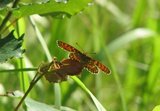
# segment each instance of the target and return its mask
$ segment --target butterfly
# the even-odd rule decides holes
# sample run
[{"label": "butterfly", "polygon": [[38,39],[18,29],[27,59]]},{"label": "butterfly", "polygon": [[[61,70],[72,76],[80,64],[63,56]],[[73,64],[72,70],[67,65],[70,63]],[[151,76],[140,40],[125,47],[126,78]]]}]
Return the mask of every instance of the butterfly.
[{"label": "butterfly", "polygon": [[86,53],[83,53],[78,50],[72,46],[66,43],[61,41],[57,41],[58,46],[63,49],[70,52],[69,57],[70,59],[75,60],[79,62],[87,69],[92,73],[98,73],[98,68],[102,71],[106,73],[106,74],[110,74],[111,73],[110,69],[98,61],[93,59],[85,54]]},{"label": "butterfly", "polygon": [[58,60],[54,58],[50,64],[49,67],[48,73],[44,75],[46,79],[50,82],[56,83],[59,82],[65,81],[69,78],[67,77],[70,76],[79,75],[82,71],[82,70],[84,67],[81,63],[75,60],[69,59],[65,59],[61,61],[56,61]]}]

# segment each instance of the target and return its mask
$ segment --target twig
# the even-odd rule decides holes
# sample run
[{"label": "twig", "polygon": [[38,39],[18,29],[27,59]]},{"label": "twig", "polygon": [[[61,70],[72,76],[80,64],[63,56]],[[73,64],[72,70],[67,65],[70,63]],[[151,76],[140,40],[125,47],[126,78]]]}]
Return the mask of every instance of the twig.
[{"label": "twig", "polygon": [[[44,75],[45,73],[41,74],[38,76],[39,72],[36,73],[35,77],[32,80],[28,89],[16,107],[14,111],[18,111],[19,107],[20,107],[24,100],[25,99],[35,84],[37,83],[39,79]],[[38,77],[37,76],[38,76]]]},{"label": "twig", "polygon": [[41,77],[47,73],[48,73],[48,70],[50,66],[50,64],[46,64],[42,66],[39,66],[39,67],[36,74],[32,80],[29,87],[24,95],[21,99],[17,106],[16,107],[14,111],[18,111],[19,108],[29,93],[33,87],[38,81]]}]

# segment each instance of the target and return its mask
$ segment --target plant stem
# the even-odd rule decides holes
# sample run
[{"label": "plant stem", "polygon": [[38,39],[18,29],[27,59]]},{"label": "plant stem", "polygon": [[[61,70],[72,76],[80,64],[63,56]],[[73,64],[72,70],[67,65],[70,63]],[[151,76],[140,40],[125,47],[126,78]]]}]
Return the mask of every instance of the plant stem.
[{"label": "plant stem", "polygon": [[[35,77],[32,80],[28,89],[16,107],[14,111],[18,111],[18,110],[24,100],[27,96],[35,84],[37,83],[39,79],[46,73],[41,74],[40,76],[37,77],[38,74],[38,72],[36,74]],[[37,77],[37,78],[36,77]]]},{"label": "plant stem", "polygon": [[0,70],[0,74],[2,72],[12,72],[25,71],[36,71],[38,69],[36,68],[24,68],[22,69],[12,69],[4,70]]},{"label": "plant stem", "polygon": [[[30,22],[34,29],[36,33],[38,39],[40,43],[41,44],[44,51],[48,60],[48,61],[52,61],[52,57],[50,53],[46,43],[43,36],[42,35],[40,31],[36,25],[36,23],[35,23],[33,18],[31,17],[29,17]],[[60,109],[61,103],[61,89],[59,84],[57,83],[55,83],[54,86],[55,101],[55,107],[59,109]]]}]

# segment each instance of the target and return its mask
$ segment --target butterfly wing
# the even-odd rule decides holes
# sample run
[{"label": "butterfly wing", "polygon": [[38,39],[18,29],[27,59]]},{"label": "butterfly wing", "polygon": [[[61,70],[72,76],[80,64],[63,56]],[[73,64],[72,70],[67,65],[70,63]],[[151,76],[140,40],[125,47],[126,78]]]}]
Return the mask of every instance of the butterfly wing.
[{"label": "butterfly wing", "polygon": [[82,62],[82,58],[81,58],[74,53],[70,53],[69,56],[70,59],[78,61],[80,63],[85,66],[85,67],[89,72],[94,73],[98,73],[98,69],[96,65],[95,67],[94,61]]},{"label": "butterfly wing", "polygon": [[67,51],[72,52],[71,54],[70,52],[69,58],[73,60],[76,60],[82,64],[86,66],[85,67],[91,72],[94,73],[98,73],[98,68],[107,74],[110,74],[111,73],[110,69],[98,61],[95,60],[89,57],[82,53],[78,50],[72,46],[66,43],[61,41],[57,41],[58,46]]},{"label": "butterfly wing", "polygon": [[88,63],[85,67],[88,71],[94,74],[98,73],[98,69],[94,64]]},{"label": "butterfly wing", "polygon": [[69,58],[73,60],[78,60],[76,61],[81,62],[81,59],[74,53],[70,53],[69,56]]},{"label": "butterfly wing", "polygon": [[110,74],[111,73],[110,69],[98,61],[96,60],[94,60],[94,64],[100,69],[107,74]]},{"label": "butterfly wing", "polygon": [[65,71],[66,74],[69,75],[79,75],[82,71],[84,67],[81,63],[76,60],[68,59],[66,59],[61,62],[63,65],[62,70]]},{"label": "butterfly wing", "polygon": [[57,45],[61,48],[67,51],[76,53],[76,52],[80,53],[81,52],[77,50],[77,49],[70,45],[66,43],[61,41],[57,41]]}]

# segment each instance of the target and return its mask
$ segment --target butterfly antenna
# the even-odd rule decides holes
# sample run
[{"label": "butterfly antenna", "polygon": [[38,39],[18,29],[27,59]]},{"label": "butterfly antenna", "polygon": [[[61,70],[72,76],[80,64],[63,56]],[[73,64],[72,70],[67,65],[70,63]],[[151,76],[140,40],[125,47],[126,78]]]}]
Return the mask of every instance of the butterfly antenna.
[{"label": "butterfly antenna", "polygon": [[97,54],[94,52],[90,53],[88,54]]},{"label": "butterfly antenna", "polygon": [[[85,52],[81,46],[76,42],[76,44],[83,52],[84,54]],[[97,54],[94,52],[90,53],[86,53],[89,54]]]},{"label": "butterfly antenna", "polygon": [[76,42],[76,44],[83,52],[84,53],[85,52],[81,46]]}]

